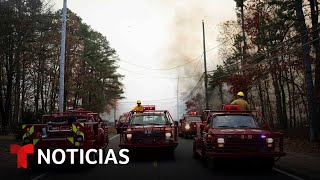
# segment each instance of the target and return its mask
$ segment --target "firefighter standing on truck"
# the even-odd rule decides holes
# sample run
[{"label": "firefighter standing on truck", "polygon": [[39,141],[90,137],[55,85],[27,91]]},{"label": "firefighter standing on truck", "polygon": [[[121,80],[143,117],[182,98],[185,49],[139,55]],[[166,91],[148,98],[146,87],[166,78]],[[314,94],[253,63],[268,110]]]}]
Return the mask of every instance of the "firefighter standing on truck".
[{"label": "firefighter standing on truck", "polygon": [[131,110],[134,111],[142,111],[143,110],[143,106],[141,105],[141,101],[139,100],[137,100],[137,105]]},{"label": "firefighter standing on truck", "polygon": [[237,95],[238,99],[235,100],[230,104],[235,105],[239,105],[242,111],[243,110],[250,110],[250,107],[247,101],[243,99],[244,95],[244,93],[240,91]]}]

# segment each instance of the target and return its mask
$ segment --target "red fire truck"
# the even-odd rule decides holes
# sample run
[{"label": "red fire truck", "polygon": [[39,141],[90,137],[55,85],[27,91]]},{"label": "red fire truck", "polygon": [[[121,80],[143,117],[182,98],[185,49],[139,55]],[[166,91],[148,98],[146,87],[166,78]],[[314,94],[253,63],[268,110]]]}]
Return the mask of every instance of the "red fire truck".
[{"label": "red fire truck", "polygon": [[128,128],[120,134],[120,148],[135,149],[156,148],[158,149],[163,148],[168,150],[172,152],[177,147],[178,143],[177,135],[178,131],[178,122],[173,120],[168,110],[155,110],[155,106],[145,106],[143,111],[139,112],[132,111],[129,120]]},{"label": "red fire truck", "polygon": [[[101,149],[106,150],[109,141],[108,136],[108,128],[105,122],[100,118],[98,114],[90,111],[85,111],[82,109],[77,109],[75,110],[68,110],[68,112],[47,114],[42,117],[41,124],[26,124],[22,125],[23,137],[23,144],[33,144],[36,152],[36,149],[40,149],[44,150],[49,149],[75,149],[84,149],[84,151],[91,149]],[[31,168],[37,169],[39,167],[37,163],[37,154],[36,154],[27,157],[30,161]],[[94,156],[89,158],[93,160],[97,158],[94,153],[90,153]]]},{"label": "red fire truck", "polygon": [[188,136],[192,136],[196,135],[196,130],[197,124],[202,124],[202,117],[199,113],[195,112],[191,112],[188,114],[183,115],[182,119],[180,119],[179,134],[179,136],[184,136],[182,137],[187,138]]},{"label": "red fire truck", "polygon": [[194,158],[200,158],[207,161],[208,165],[213,167],[226,160],[234,160],[238,159],[253,160],[258,160],[261,164],[262,169],[267,170],[271,170],[276,160],[285,155],[283,151],[283,135],[278,132],[274,132],[269,126],[266,120],[264,120],[259,112],[255,111],[244,111],[240,110],[240,106],[234,105],[225,105],[223,109],[217,111],[207,110],[203,112],[203,118],[205,119],[205,123],[197,127],[197,135],[194,140],[193,147],[193,154]]}]

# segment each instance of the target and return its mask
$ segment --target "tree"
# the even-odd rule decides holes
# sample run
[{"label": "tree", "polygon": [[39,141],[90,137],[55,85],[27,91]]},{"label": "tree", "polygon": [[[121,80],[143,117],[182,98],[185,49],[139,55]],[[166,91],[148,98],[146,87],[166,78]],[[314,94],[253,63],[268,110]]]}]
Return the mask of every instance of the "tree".
[{"label": "tree", "polygon": [[[312,30],[312,41],[313,47],[315,51],[315,60],[316,58],[315,67],[315,81],[314,85],[315,90],[315,94],[314,94],[316,98],[315,102],[316,104],[314,108],[315,108],[316,114],[313,116],[318,117],[320,117],[320,46],[319,27],[318,22],[319,12],[318,1],[316,0],[309,0],[311,12]],[[314,122],[315,126],[315,128],[317,127],[318,128],[317,133],[318,131],[318,136],[320,136],[320,124],[319,120],[316,120],[316,122]],[[317,138],[320,140],[320,137]]]},{"label": "tree", "polygon": [[[61,22],[61,11],[54,12],[48,8],[41,0],[0,0],[0,111],[1,131],[5,134],[14,129],[18,122],[37,122],[41,117],[45,113],[56,111],[58,106],[59,76],[59,69]],[[121,80],[123,76],[117,73],[117,67],[116,62],[118,58],[116,51],[111,47],[106,37],[100,33],[95,31],[89,26],[83,23],[81,18],[68,9],[66,41],[65,96],[65,105],[69,107],[82,107],[99,113],[110,111],[113,106],[119,99],[124,98],[120,95],[123,93]]]},{"label": "tree", "polygon": [[319,136],[317,124],[316,109],[316,104],[314,98],[314,88],[310,58],[310,46],[308,38],[308,32],[303,12],[302,0],[296,0],[296,9],[297,21],[296,25],[298,30],[301,34],[301,41],[303,48],[303,56],[304,74],[305,80],[306,92],[308,107],[308,111],[309,117],[308,117],[310,124],[310,141],[314,143],[319,141]]}]

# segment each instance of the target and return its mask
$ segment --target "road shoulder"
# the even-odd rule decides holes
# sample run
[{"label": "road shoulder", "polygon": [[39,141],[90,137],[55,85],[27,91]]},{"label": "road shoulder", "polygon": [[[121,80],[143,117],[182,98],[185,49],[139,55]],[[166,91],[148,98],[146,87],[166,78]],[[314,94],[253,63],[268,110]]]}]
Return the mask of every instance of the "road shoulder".
[{"label": "road shoulder", "polygon": [[319,155],[315,154],[305,154],[294,152],[287,152],[286,156],[282,157],[281,159],[276,162],[275,167],[279,169],[290,173],[303,178],[306,179],[318,179],[320,180],[320,159]]}]

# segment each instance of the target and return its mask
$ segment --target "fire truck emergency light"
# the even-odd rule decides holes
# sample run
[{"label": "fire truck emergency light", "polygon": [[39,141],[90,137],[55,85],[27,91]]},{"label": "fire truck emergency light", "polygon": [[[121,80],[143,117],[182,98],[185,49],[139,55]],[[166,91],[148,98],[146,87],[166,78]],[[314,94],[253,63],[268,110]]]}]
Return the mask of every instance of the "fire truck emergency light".
[{"label": "fire truck emergency light", "polygon": [[144,105],[143,108],[143,110],[155,110],[155,105]]},{"label": "fire truck emergency light", "polygon": [[240,106],[238,105],[225,105],[224,108],[224,110],[241,110]]}]

